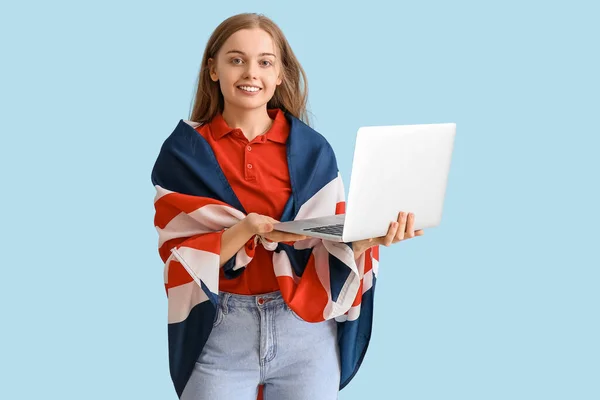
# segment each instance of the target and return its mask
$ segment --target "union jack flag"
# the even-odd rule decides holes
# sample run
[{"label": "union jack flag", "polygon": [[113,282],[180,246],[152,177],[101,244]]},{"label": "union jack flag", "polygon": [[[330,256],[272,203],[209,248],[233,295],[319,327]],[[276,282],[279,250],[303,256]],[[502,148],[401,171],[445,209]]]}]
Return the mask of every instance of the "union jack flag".
[{"label": "union jack flag", "polygon": [[[163,144],[152,171],[151,180],[156,190],[154,223],[158,233],[159,254],[164,264],[164,280],[168,303],[168,337],[170,374],[176,391],[180,397],[213,326],[219,290],[219,269],[223,268],[225,276],[234,277],[242,273],[253,257],[255,247],[260,244],[273,253],[273,266],[284,301],[305,321],[314,322],[335,319],[338,324],[338,342],[341,360],[341,389],[347,385],[359,368],[370,340],[373,314],[373,299],[379,259],[378,246],[371,247],[355,261],[351,244],[311,238],[293,243],[272,243],[257,235],[221,268],[220,265],[220,244],[222,232],[235,224],[247,215],[219,166],[211,147],[195,129],[200,124],[181,119],[175,129]],[[345,213],[344,187],[333,150],[324,137],[295,117],[286,113],[291,128],[286,146],[292,193],[285,207],[281,222]]]}]

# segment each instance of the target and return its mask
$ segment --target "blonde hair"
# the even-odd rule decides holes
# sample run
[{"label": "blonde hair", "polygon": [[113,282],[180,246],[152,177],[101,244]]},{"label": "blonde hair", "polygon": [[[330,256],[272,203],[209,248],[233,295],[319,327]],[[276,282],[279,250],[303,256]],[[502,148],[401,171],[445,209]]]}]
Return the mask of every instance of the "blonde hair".
[{"label": "blonde hair", "polygon": [[282,71],[282,82],[277,88],[272,98],[267,105],[268,109],[278,108],[293,115],[307,124],[309,124],[306,107],[308,92],[306,75],[280,28],[270,19],[262,14],[250,13],[244,13],[230,17],[221,23],[214,31],[208,41],[203,56],[199,74],[195,99],[192,109],[190,120],[194,122],[205,123],[209,121],[216,115],[223,112],[224,100],[218,82],[211,81],[208,63],[209,58],[215,58],[218,52],[229,37],[238,30],[260,28],[269,34],[273,39],[280,52]]}]

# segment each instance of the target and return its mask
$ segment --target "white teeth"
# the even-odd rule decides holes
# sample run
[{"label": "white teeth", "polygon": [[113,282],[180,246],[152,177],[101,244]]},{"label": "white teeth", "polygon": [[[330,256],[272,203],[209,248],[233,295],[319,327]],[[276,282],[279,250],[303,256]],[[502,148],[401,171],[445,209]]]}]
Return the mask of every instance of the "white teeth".
[{"label": "white teeth", "polygon": [[255,92],[260,90],[260,88],[255,87],[243,86],[239,86],[239,88],[245,91],[251,92]]}]

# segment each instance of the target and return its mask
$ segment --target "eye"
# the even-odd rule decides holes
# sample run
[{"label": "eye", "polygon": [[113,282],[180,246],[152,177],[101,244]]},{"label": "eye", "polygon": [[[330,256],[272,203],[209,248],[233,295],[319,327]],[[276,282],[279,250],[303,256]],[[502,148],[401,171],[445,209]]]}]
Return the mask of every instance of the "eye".
[{"label": "eye", "polygon": [[261,63],[262,66],[267,67],[268,67],[273,65],[271,61],[267,60],[262,60]]},{"label": "eye", "polygon": [[231,63],[235,65],[241,65],[243,62],[244,61],[240,58],[236,57],[236,58],[231,59]]}]

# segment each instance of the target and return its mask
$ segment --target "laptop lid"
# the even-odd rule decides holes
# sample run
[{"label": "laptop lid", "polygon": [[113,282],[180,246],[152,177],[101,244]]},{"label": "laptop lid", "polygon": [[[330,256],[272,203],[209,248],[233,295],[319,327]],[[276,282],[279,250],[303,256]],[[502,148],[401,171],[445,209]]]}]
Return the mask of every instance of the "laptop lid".
[{"label": "laptop lid", "polygon": [[386,235],[390,222],[397,220],[399,211],[415,213],[415,230],[436,227],[441,221],[442,213],[456,130],[456,123],[444,123],[442,124],[430,124],[362,127],[357,132],[349,190],[343,234],[343,241],[347,242]]}]

